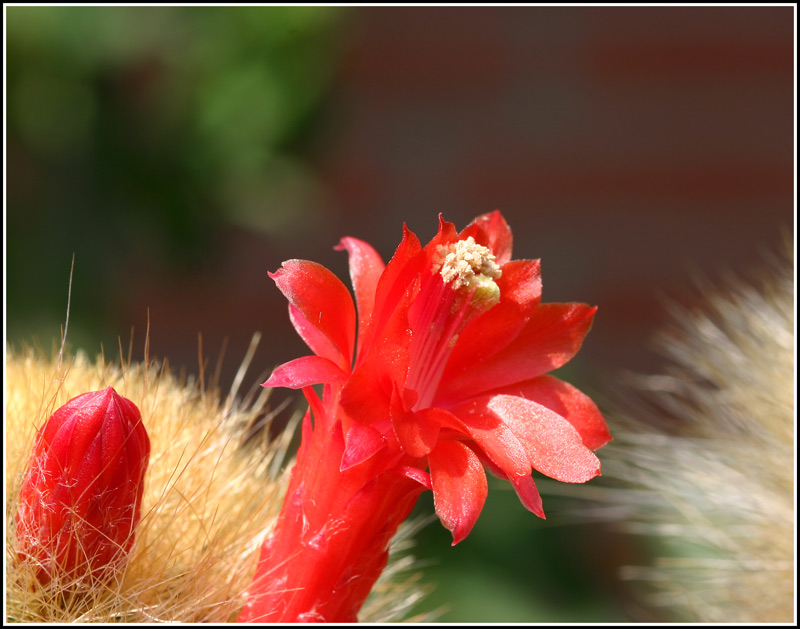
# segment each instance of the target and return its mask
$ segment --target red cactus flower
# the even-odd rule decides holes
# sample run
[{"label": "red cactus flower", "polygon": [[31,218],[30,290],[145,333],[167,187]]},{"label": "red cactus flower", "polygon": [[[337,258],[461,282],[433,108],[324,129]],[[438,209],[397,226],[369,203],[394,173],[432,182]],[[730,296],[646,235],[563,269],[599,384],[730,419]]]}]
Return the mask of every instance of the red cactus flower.
[{"label": "red cactus flower", "polygon": [[[499,211],[478,217],[461,232],[440,217],[438,233],[424,248],[409,229],[387,266],[371,246],[354,238],[343,238],[338,248],[348,250],[356,308],[346,287],[328,270],[312,261],[290,260],[271,276],[289,301],[290,320],[315,355],[296,359],[277,368],[265,385],[301,388],[309,401],[316,425],[306,416],[301,447],[280,521],[263,548],[259,571],[241,620],[303,620],[352,621],[383,564],[386,544],[424,487],[433,489],[436,512],[457,544],[471,532],[487,496],[485,468],[510,481],[525,507],[544,518],[541,500],[531,475],[532,468],[564,482],[585,482],[601,472],[593,451],[611,440],[607,427],[594,402],[570,385],[546,373],[568,362],[579,349],[597,310],[584,304],[542,304],[539,260],[511,260],[512,233]],[[310,386],[324,384],[321,401]],[[315,548],[314,561],[308,559],[308,548]]]},{"label": "red cactus flower", "polygon": [[21,560],[33,561],[38,565],[37,577],[44,583],[56,578],[65,582],[76,579],[108,577],[133,544],[135,528],[139,520],[144,477],[149,458],[150,443],[138,409],[131,401],[119,395],[110,386],[102,391],[85,393],[72,399],[53,413],[37,434],[29,463],[23,477],[16,520],[17,551]]}]

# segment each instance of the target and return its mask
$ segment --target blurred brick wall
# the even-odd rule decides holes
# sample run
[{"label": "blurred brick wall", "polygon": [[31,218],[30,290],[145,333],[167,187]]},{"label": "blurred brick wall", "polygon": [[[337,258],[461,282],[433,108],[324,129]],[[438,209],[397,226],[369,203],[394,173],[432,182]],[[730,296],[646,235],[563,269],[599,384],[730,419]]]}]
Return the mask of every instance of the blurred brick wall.
[{"label": "blurred brick wall", "polygon": [[327,190],[317,209],[320,219],[299,232],[272,239],[235,229],[218,234],[215,251],[209,251],[209,276],[165,278],[160,284],[139,268],[131,270],[133,300],[118,317],[143,331],[146,307],[152,311],[151,348],[177,365],[196,366],[197,331],[204,333],[204,353],[216,358],[223,337],[229,337],[228,381],[254,329],[267,333],[254,367],[267,370],[306,351],[288,323],[285,301],[265,273],[291,257],[314,259],[347,278],[346,255],[331,249],[343,234],[368,239],[387,260],[399,242],[403,220],[425,240],[434,234],[438,211],[461,228],[477,214],[500,208],[515,231],[515,257],[542,258],[545,301],[583,301],[601,306],[595,324],[576,363],[614,374],[618,368],[655,369],[659,362],[645,346],[653,331],[666,319],[659,296],[692,301],[692,276],[697,270],[715,279],[725,270],[746,271],[781,241],[781,229],[793,228],[793,7],[637,8],[552,7],[468,8],[352,8],[341,37],[345,54],[328,99],[326,117],[312,140],[313,165]]},{"label": "blurred brick wall", "polygon": [[792,228],[793,216],[793,15],[791,7],[671,8],[373,8],[356,10],[351,42],[335,90],[336,111],[319,161],[341,216],[339,231],[369,239],[388,257],[398,242],[402,219],[423,237],[432,235],[439,210],[460,227],[476,215],[499,207],[515,232],[515,257],[542,257],[546,301],[587,301],[601,306],[585,350],[588,358],[605,367],[647,367],[651,362],[641,344],[663,317],[656,295],[685,296],[693,267],[714,276],[726,268],[741,270],[760,261],[759,247],[774,247],[780,240],[779,227]]}]

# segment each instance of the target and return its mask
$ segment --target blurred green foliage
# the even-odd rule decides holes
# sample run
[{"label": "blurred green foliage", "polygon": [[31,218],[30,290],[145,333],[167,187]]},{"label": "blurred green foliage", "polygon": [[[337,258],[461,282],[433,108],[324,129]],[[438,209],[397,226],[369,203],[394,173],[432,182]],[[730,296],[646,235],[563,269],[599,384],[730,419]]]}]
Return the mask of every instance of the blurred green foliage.
[{"label": "blurred green foliage", "polygon": [[[414,554],[428,560],[424,570],[425,581],[436,587],[418,606],[418,611],[440,609],[439,622],[585,623],[630,621],[620,606],[620,593],[615,591],[617,562],[609,561],[606,575],[601,567],[606,552],[613,552],[622,537],[609,534],[607,528],[583,522],[564,525],[564,512],[576,505],[548,494],[542,477],[534,473],[543,495],[545,511],[562,523],[554,525],[535,516],[524,508],[509,484],[489,475],[489,494],[481,516],[467,539],[451,548],[452,535],[436,520],[417,535]],[[433,512],[433,494],[427,491],[421,497],[415,511],[421,515]],[[607,548],[593,548],[597,544],[605,544]]]},{"label": "blurred green foliage", "polygon": [[87,329],[102,327],[113,307],[122,265],[200,265],[216,225],[241,224],[252,230],[281,231],[289,222],[302,223],[313,202],[315,182],[303,158],[335,66],[341,9],[321,7],[56,7],[18,6],[7,8],[7,287],[9,339],[20,339],[45,328],[49,337],[63,320],[70,260],[75,252],[82,281],[73,288],[73,316]]}]

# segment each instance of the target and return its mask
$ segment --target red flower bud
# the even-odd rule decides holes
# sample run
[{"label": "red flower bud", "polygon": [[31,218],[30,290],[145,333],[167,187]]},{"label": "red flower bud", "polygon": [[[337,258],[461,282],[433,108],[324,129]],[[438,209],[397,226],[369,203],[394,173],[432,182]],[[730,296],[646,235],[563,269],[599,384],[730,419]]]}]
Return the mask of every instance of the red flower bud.
[{"label": "red flower bud", "polygon": [[37,577],[44,583],[55,578],[62,579],[103,578],[109,576],[128,552],[133,542],[135,528],[139,520],[144,477],[149,458],[150,443],[138,409],[131,401],[119,395],[110,386],[102,391],[84,393],[72,399],[53,413],[37,434],[29,463],[23,477],[16,520],[17,551],[21,560],[35,562],[38,566]]}]

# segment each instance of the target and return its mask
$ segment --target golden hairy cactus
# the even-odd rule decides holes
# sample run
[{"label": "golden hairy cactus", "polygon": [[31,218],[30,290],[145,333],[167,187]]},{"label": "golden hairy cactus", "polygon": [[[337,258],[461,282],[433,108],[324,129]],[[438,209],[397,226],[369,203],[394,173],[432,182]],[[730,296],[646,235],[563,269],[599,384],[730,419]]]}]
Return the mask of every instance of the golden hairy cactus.
[{"label": "golden hairy cactus", "polygon": [[[246,599],[246,591],[255,570],[258,549],[277,516],[285,489],[284,465],[293,430],[289,429],[269,444],[260,428],[271,420],[267,389],[256,386],[242,396],[239,390],[257,342],[256,338],[229,392],[225,397],[195,381],[181,381],[156,362],[109,364],[102,355],[92,360],[83,353],[49,359],[41,349],[6,350],[6,522],[7,622],[223,622],[235,620]],[[151,453],[135,540],[126,561],[112,580],[74,581],[65,575],[42,584],[32,563],[19,561],[14,523],[20,488],[37,429],[66,401],[86,391],[95,391],[111,386],[137,404],[150,437]],[[400,621],[423,595],[411,558],[395,556],[364,610],[362,621]],[[395,546],[408,546],[408,527]]]}]

